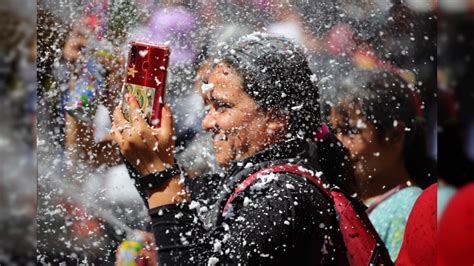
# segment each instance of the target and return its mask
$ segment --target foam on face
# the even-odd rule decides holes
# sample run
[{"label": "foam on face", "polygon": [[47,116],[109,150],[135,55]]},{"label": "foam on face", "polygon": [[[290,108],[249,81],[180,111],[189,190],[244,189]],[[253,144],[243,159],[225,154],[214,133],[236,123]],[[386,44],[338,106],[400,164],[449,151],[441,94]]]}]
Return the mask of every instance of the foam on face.
[{"label": "foam on face", "polygon": [[214,88],[214,84],[212,83],[205,83],[201,85],[202,92],[203,94],[207,94],[209,92]]}]

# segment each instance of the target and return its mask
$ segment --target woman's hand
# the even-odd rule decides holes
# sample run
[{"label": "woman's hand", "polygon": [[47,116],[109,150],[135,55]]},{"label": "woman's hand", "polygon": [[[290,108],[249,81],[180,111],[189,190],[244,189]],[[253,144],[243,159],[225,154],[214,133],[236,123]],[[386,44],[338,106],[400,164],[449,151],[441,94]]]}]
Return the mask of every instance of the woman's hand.
[{"label": "woman's hand", "polygon": [[130,106],[131,120],[130,122],[125,119],[122,112],[122,107],[118,106],[114,111],[113,116],[113,123],[111,133],[111,137],[119,146],[122,154],[143,176],[154,172],[162,171],[166,168],[174,164],[174,130],[172,114],[168,106],[164,106],[162,111],[161,128],[153,128],[148,124],[143,115],[136,100],[132,95],[128,94],[125,98]]},{"label": "woman's hand", "polygon": [[[129,94],[124,97],[128,102],[130,108],[131,118],[130,122],[125,119],[120,105],[114,110],[111,134],[112,139],[117,142],[123,155],[141,175],[146,175],[155,172],[162,171],[166,168],[174,164],[174,130],[172,114],[168,106],[164,106],[162,112],[161,127],[157,129],[150,127],[143,116],[135,98]],[[184,189],[184,184],[179,180],[179,176],[177,175],[166,182],[162,187],[152,189],[147,191],[148,197],[148,204],[150,209],[168,204],[173,204],[190,200]]]}]

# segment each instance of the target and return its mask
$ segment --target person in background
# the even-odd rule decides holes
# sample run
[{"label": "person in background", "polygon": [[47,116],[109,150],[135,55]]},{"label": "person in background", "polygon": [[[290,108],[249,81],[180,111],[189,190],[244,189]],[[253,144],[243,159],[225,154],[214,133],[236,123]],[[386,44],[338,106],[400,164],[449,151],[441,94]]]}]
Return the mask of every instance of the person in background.
[{"label": "person in background", "polygon": [[323,102],[325,103],[329,121],[335,131],[338,138],[350,152],[358,185],[358,196],[369,206],[367,210],[370,219],[390,253],[392,260],[396,259],[402,242],[406,222],[411,209],[422,189],[435,182],[434,163],[426,154],[424,133],[417,119],[418,110],[415,99],[415,91],[400,77],[388,72],[376,70],[370,71],[356,70],[345,79],[341,79],[331,90],[326,90]]},{"label": "person in background", "polygon": [[[61,32],[65,42],[56,43],[52,46],[63,47],[61,59],[55,64],[51,63],[51,74],[40,73],[41,80],[51,77],[51,88],[41,96],[41,102],[57,100],[59,96],[51,97],[51,95],[60,95],[58,117],[53,117],[49,123],[62,122],[55,130],[59,160],[55,160],[40,170],[42,178],[45,169],[52,178],[49,182],[41,182],[40,195],[43,196],[57,190],[63,190],[63,194],[58,193],[51,201],[60,207],[61,212],[53,213],[48,206],[43,205],[39,207],[42,220],[39,223],[39,245],[40,262],[45,263],[56,261],[72,263],[85,259],[92,263],[100,263],[106,261],[114,262],[114,249],[125,236],[124,228],[145,230],[149,226],[142,200],[136,191],[130,187],[131,183],[124,165],[118,165],[121,161],[116,148],[112,146],[107,133],[110,127],[110,111],[106,108],[114,106],[120,91],[120,84],[123,78],[122,71],[124,60],[119,51],[125,41],[124,31],[134,26],[137,10],[131,3],[108,5],[105,0],[99,5],[89,4],[84,7],[83,14],[77,17],[69,32]],[[81,112],[82,95],[77,91],[89,88],[96,94],[89,98],[90,113]],[[46,230],[49,226],[58,227],[55,223],[66,224],[63,230]],[[81,254],[77,257],[60,255],[73,253],[76,248],[81,247]],[[55,34],[44,34],[45,29],[41,29],[41,43]],[[41,134],[45,133],[48,123],[43,121],[40,126]],[[43,22],[48,15],[41,9],[40,17]],[[45,239],[66,239],[62,243]],[[48,220],[56,220],[53,226]],[[61,26],[55,25],[51,29],[57,29]],[[40,55],[46,57],[47,52]],[[98,197],[100,201],[95,202]]]}]

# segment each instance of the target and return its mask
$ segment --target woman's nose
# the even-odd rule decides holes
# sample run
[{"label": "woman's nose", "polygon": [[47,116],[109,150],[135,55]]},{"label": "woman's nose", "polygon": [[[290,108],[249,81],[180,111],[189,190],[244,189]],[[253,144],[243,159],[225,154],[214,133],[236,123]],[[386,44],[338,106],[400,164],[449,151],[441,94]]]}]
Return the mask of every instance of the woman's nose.
[{"label": "woman's nose", "polygon": [[203,119],[202,121],[202,125],[201,125],[204,130],[209,130],[215,127],[217,123],[217,122],[213,114],[213,111],[211,110],[209,110],[206,115]]}]

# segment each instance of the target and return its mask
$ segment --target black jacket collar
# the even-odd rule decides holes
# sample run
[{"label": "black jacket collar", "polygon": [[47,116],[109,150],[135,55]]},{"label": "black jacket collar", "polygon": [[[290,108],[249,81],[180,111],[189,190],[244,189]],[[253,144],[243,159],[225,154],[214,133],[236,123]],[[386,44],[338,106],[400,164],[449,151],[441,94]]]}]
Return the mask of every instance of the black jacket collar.
[{"label": "black jacket collar", "polygon": [[294,159],[296,160],[305,158],[308,159],[313,156],[310,154],[309,143],[304,140],[300,139],[292,139],[273,145],[265,150],[243,159],[239,160],[231,161],[229,168],[227,171],[227,175],[232,175],[244,168],[254,168],[248,165],[255,165],[262,164],[266,162],[276,161],[284,159]]}]

